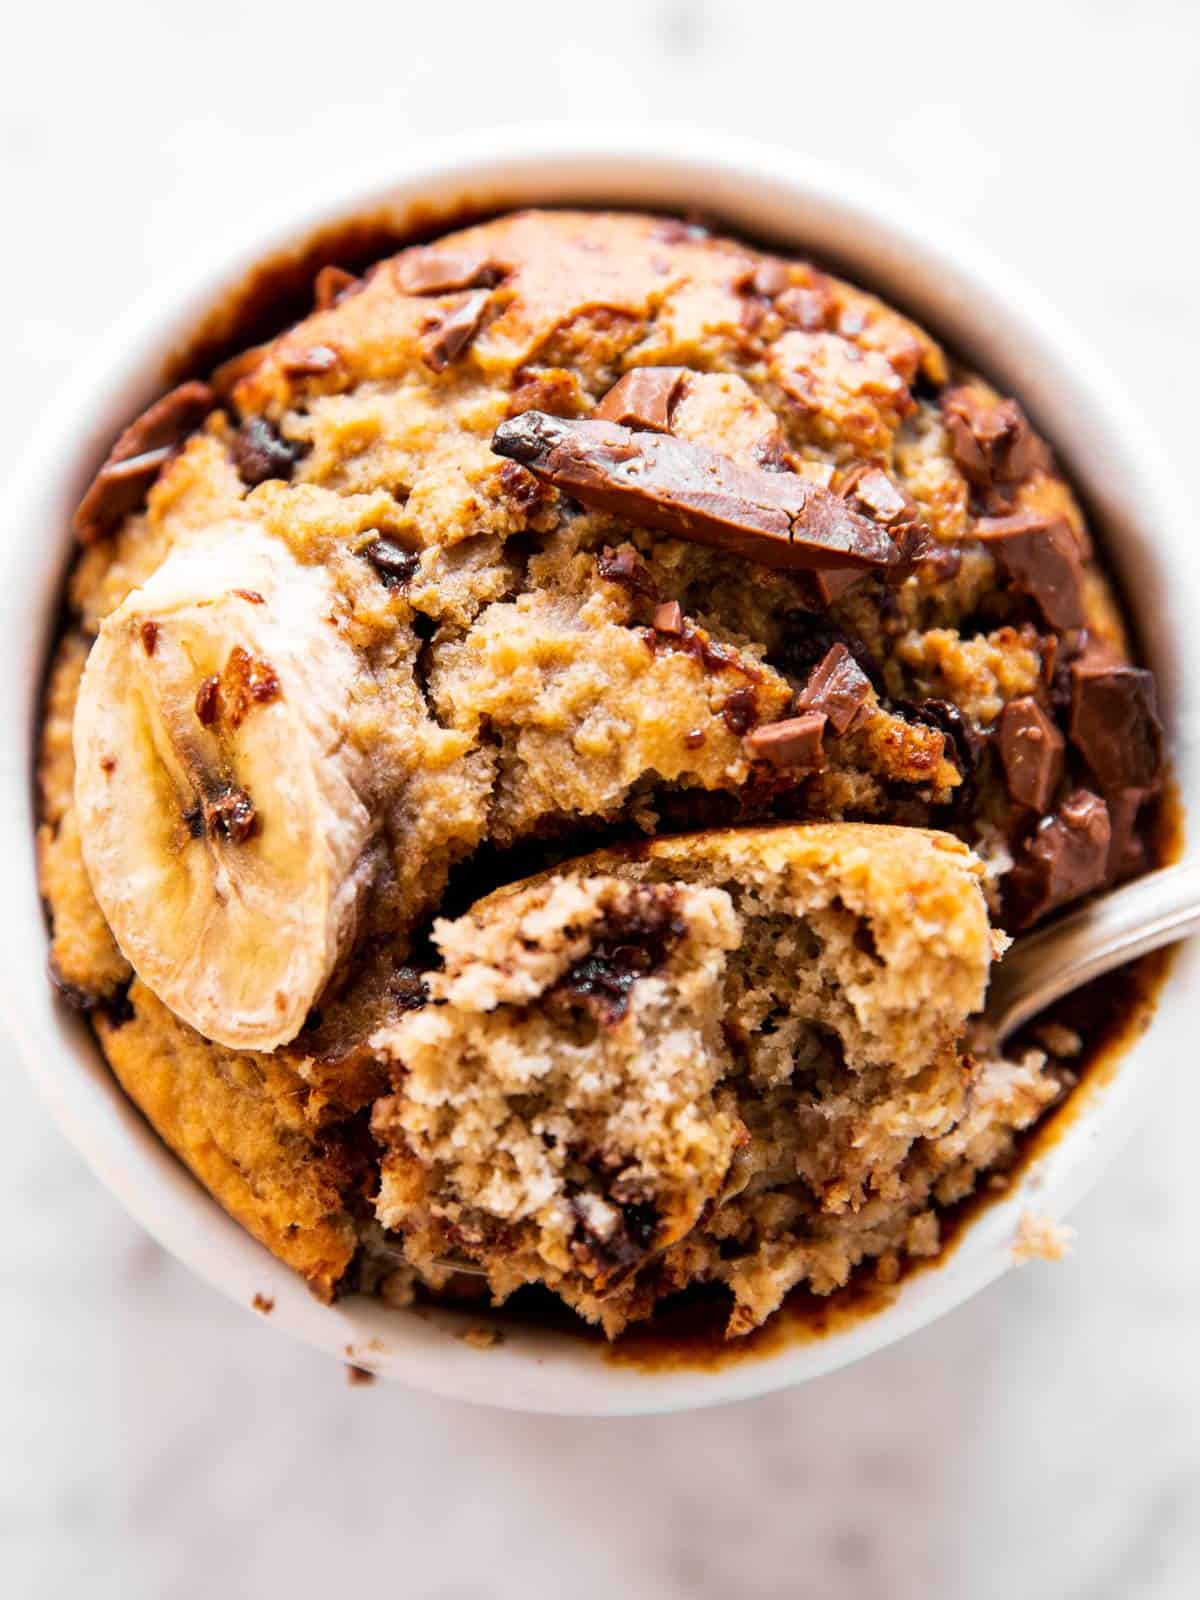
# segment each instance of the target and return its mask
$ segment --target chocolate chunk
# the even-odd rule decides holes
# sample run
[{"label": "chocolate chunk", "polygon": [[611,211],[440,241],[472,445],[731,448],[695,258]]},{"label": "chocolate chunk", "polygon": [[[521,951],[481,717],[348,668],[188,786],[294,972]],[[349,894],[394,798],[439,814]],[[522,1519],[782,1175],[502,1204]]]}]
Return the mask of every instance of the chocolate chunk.
[{"label": "chocolate chunk", "polygon": [[672,635],[682,635],[684,630],[682,609],[677,601],[660,603],[654,613],[652,625],[657,632]]},{"label": "chocolate chunk", "polygon": [[1052,719],[1033,697],[1023,697],[1006,704],[999,719],[999,751],[1009,795],[1017,803],[1043,814],[1050,805],[1063,774],[1065,741]]},{"label": "chocolate chunk", "polygon": [[951,440],[954,457],[966,477],[979,488],[1021,481],[1037,468],[1048,465],[1047,449],[1031,428],[1020,407],[1010,399],[991,404],[968,386],[947,390],[942,399],[943,418]]},{"label": "chocolate chunk", "polygon": [[871,693],[871,684],[844,644],[836,643],[828,651],[812,672],[805,687],[797,697],[795,704],[797,712],[816,712],[825,715],[836,736],[844,735],[860,718],[865,704]]},{"label": "chocolate chunk", "polygon": [[142,621],[140,628],[140,637],[145,654],[152,657],[154,655],[160,629],[158,624],[152,620]]},{"label": "chocolate chunk", "polygon": [[434,373],[440,373],[467,348],[481,327],[491,296],[488,290],[480,289],[471,293],[437,325],[422,349],[422,360]]},{"label": "chocolate chunk", "polygon": [[623,546],[618,551],[606,545],[597,560],[597,569],[601,577],[609,582],[619,584],[634,592],[654,599],[657,592],[649,570],[630,546]]},{"label": "chocolate chunk", "polygon": [[1076,789],[1063,800],[1054,815],[1043,819],[1017,864],[1008,875],[1006,886],[1009,925],[1025,928],[1054,909],[1095,890],[1105,882],[1112,832],[1108,808],[1099,796],[1085,789]]},{"label": "chocolate chunk", "polygon": [[280,359],[280,368],[289,377],[320,376],[332,371],[337,365],[340,359],[338,351],[330,345],[318,343],[306,348],[284,353]]},{"label": "chocolate chunk", "polygon": [[671,409],[688,374],[688,369],[676,367],[644,367],[634,369],[624,375],[605,395],[593,413],[595,419],[610,421],[637,429],[661,432],[670,431]]},{"label": "chocolate chunk", "polygon": [[815,610],[826,610],[852,588],[861,582],[867,574],[861,570],[842,568],[796,574],[809,605]]},{"label": "chocolate chunk", "polygon": [[665,533],[720,548],[777,569],[806,569],[889,567],[900,555],[886,531],[848,507],[840,498],[792,473],[743,466],[699,443],[596,421],[570,422],[533,411],[500,424],[493,438],[493,451],[522,463],[540,478],[573,495],[588,506]]},{"label": "chocolate chunk", "polygon": [[237,729],[256,705],[268,705],[280,695],[281,687],[277,674],[269,662],[252,656],[243,646],[234,646],[227,660],[221,683],[224,710],[232,728]]},{"label": "chocolate chunk", "polygon": [[1085,618],[1081,595],[1083,569],[1077,543],[1066,521],[1020,512],[1005,516],[978,518],[973,531],[987,546],[1014,587],[1034,600],[1050,627],[1062,630],[1084,626]]},{"label": "chocolate chunk", "polygon": [[902,582],[910,573],[914,564],[933,555],[939,549],[922,519],[917,503],[879,468],[857,467],[839,485],[839,492],[851,505],[888,529],[899,551],[899,560],[889,574],[889,581]]},{"label": "chocolate chunk", "polygon": [[94,542],[111,531],[124,516],[140,505],[163,464],[213,409],[216,397],[211,387],[198,381],[181,384],[152,405],[120,435],[79,504],[73,519],[73,529],[82,543]]},{"label": "chocolate chunk", "polygon": [[1070,664],[1072,696],[1069,736],[1087,762],[1103,793],[1132,789],[1153,790],[1159,783],[1162,766],[1162,727],[1158,717],[1155,679],[1149,671],[1085,657]]},{"label": "chocolate chunk", "polygon": [[304,453],[304,446],[284,438],[270,421],[263,417],[251,417],[244,421],[235,436],[231,448],[234,463],[242,482],[251,487],[272,479],[290,480],[296,464]]},{"label": "chocolate chunk", "polygon": [[779,722],[759,727],[749,734],[744,741],[747,753],[754,761],[764,761],[773,766],[791,770],[817,771],[823,767],[823,736],[827,718],[820,712],[813,711]]},{"label": "chocolate chunk", "polygon": [[362,287],[361,281],[351,273],[333,264],[321,268],[314,281],[314,301],[317,310],[327,310],[334,306],[350,291]]},{"label": "chocolate chunk", "polygon": [[402,587],[411,581],[418,568],[420,559],[418,552],[406,549],[386,538],[379,538],[362,550],[361,554],[377,572],[386,588],[395,589]]},{"label": "chocolate chunk", "polygon": [[403,293],[411,295],[433,295],[470,288],[495,286],[504,275],[504,269],[486,256],[475,253],[457,252],[436,247],[418,247],[406,251],[394,261],[393,268],[397,285]]}]

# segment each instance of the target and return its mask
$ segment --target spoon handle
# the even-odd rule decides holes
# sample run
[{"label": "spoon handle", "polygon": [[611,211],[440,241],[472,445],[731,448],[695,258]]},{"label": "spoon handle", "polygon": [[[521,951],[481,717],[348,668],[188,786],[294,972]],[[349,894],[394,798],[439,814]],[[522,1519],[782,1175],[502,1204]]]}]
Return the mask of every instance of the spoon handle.
[{"label": "spoon handle", "polygon": [[1200,861],[1197,857],[1160,869],[1094,901],[1037,931],[1017,939],[995,968],[983,1017],[998,1043],[1057,999],[1120,965],[1200,930]]}]

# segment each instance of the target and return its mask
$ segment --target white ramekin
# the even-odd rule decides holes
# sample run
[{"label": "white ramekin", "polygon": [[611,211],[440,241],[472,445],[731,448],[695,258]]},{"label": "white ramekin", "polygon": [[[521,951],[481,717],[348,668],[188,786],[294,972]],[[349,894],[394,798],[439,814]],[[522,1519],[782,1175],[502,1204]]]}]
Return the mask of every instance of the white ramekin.
[{"label": "white ramekin", "polygon": [[[700,135],[570,133],[543,129],[458,140],[410,152],[307,210],[216,256],[206,269],[140,303],[63,395],[3,503],[2,588],[7,624],[0,638],[0,818],[5,846],[0,864],[0,1001],[9,1036],[67,1135],[107,1186],[166,1248],[248,1310],[257,1293],[274,1299],[273,1325],[334,1354],[432,1392],[513,1408],[565,1413],[618,1414],[698,1407],[796,1384],[860,1358],[940,1316],[1006,1270],[1016,1221],[1027,1205],[1061,1216],[1091,1185],[1161,1071],[1193,1051],[1188,997],[1200,966],[1200,947],[1180,954],[1153,1024],[1009,1196],[982,1213],[944,1263],[907,1281],[890,1307],[824,1337],[711,1370],[643,1370],[609,1361],[602,1347],[560,1333],[509,1331],[504,1342],[481,1351],[460,1338],[479,1318],[438,1311],[398,1312],[358,1297],[328,1308],[225,1215],[166,1149],[119,1090],[84,1025],[56,1002],[46,978],[46,932],[34,874],[31,760],[45,663],[71,545],[69,514],[110,438],[162,387],[165,354],[180,346],[256,262],[346,218],[385,212],[397,218],[562,202],[703,210],[729,226],[815,256],[889,296],[1024,403],[1081,488],[1160,678],[1186,812],[1200,802],[1194,730],[1200,686],[1200,590],[1190,497],[1177,487],[1119,388],[1035,295],[981,259],[973,246],[852,178],[820,168],[804,156]],[[206,218],[196,240],[212,235]]]}]

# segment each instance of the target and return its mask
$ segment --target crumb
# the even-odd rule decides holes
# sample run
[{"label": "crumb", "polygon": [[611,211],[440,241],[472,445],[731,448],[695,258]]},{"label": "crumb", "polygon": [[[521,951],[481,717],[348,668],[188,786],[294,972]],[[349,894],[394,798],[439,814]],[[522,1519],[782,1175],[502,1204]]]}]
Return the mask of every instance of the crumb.
[{"label": "crumb", "polygon": [[466,1330],[460,1337],[463,1342],[476,1349],[487,1349],[503,1342],[503,1335],[500,1330],[482,1325],[477,1325]]},{"label": "crumb", "polygon": [[1013,1242],[1012,1251],[1014,1259],[1021,1264],[1036,1258],[1051,1261],[1060,1261],[1069,1253],[1075,1234],[1074,1229],[1045,1215],[1026,1210],[1021,1215]]},{"label": "crumb", "polygon": [[1040,1044],[1053,1055],[1060,1058],[1069,1058],[1077,1055],[1083,1050],[1083,1040],[1077,1032],[1061,1024],[1054,1022],[1047,1022],[1036,1028],[1036,1036]]},{"label": "crumb", "polygon": [[376,1381],[377,1374],[367,1368],[351,1363],[347,1363],[346,1370],[347,1382],[352,1386],[370,1385]]},{"label": "crumb", "polygon": [[894,1285],[899,1281],[901,1274],[901,1266],[898,1254],[894,1251],[887,1251],[877,1258],[875,1269],[875,1277],[878,1284],[886,1286]]},{"label": "crumb", "polygon": [[254,1309],[264,1315],[268,1315],[273,1311],[275,1302],[273,1297],[265,1295],[260,1292],[256,1292],[251,1303]]}]

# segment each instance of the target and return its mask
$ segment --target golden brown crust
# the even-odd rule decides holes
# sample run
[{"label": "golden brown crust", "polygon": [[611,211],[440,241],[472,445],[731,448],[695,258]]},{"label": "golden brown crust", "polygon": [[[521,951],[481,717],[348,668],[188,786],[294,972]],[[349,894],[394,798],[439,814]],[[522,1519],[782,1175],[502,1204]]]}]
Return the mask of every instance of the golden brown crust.
[{"label": "golden brown crust", "polygon": [[129,993],[133,1016],[118,1024],[99,1014],[95,1024],[109,1062],[125,1090],[162,1137],[222,1205],[253,1236],[300,1274],[319,1297],[330,1300],[357,1249],[357,1233],[343,1197],[361,1177],[332,1130],[322,1130],[323,1108],[301,1079],[271,1056],[234,1053],[205,1040],[181,1023],[136,980]]}]

